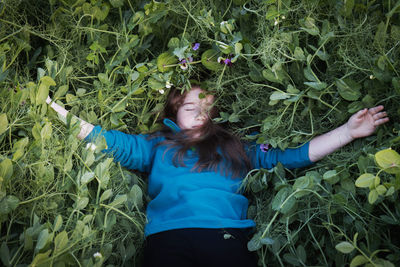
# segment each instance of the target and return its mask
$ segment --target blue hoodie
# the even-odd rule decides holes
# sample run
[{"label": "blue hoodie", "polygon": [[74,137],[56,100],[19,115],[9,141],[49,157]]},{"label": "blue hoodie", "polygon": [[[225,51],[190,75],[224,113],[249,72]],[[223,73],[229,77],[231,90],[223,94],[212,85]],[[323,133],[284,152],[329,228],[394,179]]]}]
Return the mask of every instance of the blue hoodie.
[{"label": "blue hoodie", "polygon": [[[248,200],[239,191],[243,178],[236,178],[212,171],[204,170],[200,172],[191,170],[198,159],[194,151],[188,151],[187,156],[184,160],[185,167],[180,166],[176,167],[172,161],[173,156],[177,149],[167,149],[166,145],[155,146],[165,138],[163,137],[149,138],[146,134],[132,135],[113,130],[105,131],[99,126],[95,126],[94,130],[84,139],[89,142],[94,140],[99,134],[105,137],[107,148],[103,151],[113,156],[115,161],[127,168],[149,173],[148,182],[148,193],[151,199],[147,207],[147,217],[148,221],[145,227],[145,236],[168,230],[186,228],[247,228],[255,226],[254,220],[247,219]],[[280,161],[287,168],[295,168],[307,166],[312,163],[309,159],[308,154],[309,143],[295,149],[287,149],[283,151],[276,149],[261,150],[259,145],[246,145],[245,149],[253,167],[271,169]],[[179,126],[167,119],[163,122],[175,132],[181,131]]]}]

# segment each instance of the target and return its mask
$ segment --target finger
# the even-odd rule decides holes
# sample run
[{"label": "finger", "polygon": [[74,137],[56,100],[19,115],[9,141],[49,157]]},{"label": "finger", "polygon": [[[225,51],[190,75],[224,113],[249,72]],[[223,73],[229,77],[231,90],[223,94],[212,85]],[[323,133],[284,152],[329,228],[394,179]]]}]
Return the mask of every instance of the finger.
[{"label": "finger", "polygon": [[371,115],[373,115],[383,110],[384,108],[384,106],[382,105],[381,105],[371,108],[368,110]]},{"label": "finger", "polygon": [[382,118],[387,117],[387,113],[385,112],[381,112],[377,113],[374,115],[373,116],[374,119],[377,120]]},{"label": "finger", "polygon": [[356,113],[356,117],[357,119],[361,119],[368,111],[368,109],[366,108],[364,109],[363,109],[359,111]]},{"label": "finger", "polygon": [[374,125],[377,126],[381,125],[389,121],[389,118],[385,117],[387,118],[383,118],[381,119],[375,120]]}]

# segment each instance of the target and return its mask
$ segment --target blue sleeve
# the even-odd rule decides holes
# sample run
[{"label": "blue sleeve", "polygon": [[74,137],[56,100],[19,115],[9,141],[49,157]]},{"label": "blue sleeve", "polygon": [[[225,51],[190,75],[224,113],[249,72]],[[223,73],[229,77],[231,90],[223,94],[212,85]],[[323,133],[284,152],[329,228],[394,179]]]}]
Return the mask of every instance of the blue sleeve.
[{"label": "blue sleeve", "polygon": [[282,150],[275,148],[271,148],[266,151],[264,151],[260,148],[260,144],[252,144],[248,145],[246,151],[249,158],[252,164],[253,168],[259,169],[260,168],[270,169],[277,165],[278,161],[285,167],[289,169],[304,167],[312,164],[313,162],[310,161],[308,153],[309,151],[309,142],[308,142],[299,148]]},{"label": "blue sleeve", "polygon": [[120,162],[121,165],[129,169],[142,171],[143,172],[150,172],[154,150],[153,147],[155,142],[147,139],[147,135],[133,135],[114,130],[107,131],[101,128],[101,126],[95,126],[91,133],[85,138],[85,141],[90,142],[95,140],[98,136],[102,136],[105,138],[107,146],[105,150],[101,151],[113,156],[115,162]]}]

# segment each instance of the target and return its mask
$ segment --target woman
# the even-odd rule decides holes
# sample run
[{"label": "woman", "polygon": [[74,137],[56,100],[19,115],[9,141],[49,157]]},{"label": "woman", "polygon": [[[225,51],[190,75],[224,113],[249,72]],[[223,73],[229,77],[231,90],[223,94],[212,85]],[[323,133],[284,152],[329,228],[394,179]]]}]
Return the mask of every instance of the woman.
[{"label": "woman", "polygon": [[[100,135],[105,137],[107,145],[105,152],[110,154],[125,167],[149,173],[148,184],[148,194],[152,199],[146,208],[148,221],[145,228],[146,243],[145,252],[145,266],[257,266],[255,255],[247,250],[247,231],[255,226],[254,221],[247,219],[248,202],[239,189],[244,176],[251,168],[273,168],[279,161],[287,168],[304,167],[320,159],[357,138],[367,136],[373,133],[376,127],[388,121],[387,115],[382,106],[362,110],[352,116],[347,123],[323,135],[316,137],[299,148],[282,151],[278,149],[264,149],[259,145],[243,145],[239,139],[218,125],[212,123],[212,119],[217,113],[214,106],[214,97],[195,85],[190,91],[183,94],[177,89],[171,90],[164,112],[164,123],[165,127],[162,131],[149,135],[131,135],[116,131],[105,131],[99,126],[94,126],[81,120],[81,131],[77,137],[90,142]],[[68,112],[53,102],[50,106],[65,118]]]}]

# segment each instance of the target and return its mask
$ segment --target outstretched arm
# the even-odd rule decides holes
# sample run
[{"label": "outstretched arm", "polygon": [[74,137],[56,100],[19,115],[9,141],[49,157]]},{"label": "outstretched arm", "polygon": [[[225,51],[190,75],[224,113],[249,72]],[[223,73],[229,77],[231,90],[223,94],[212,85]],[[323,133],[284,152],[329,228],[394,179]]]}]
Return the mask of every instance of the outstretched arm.
[{"label": "outstretched arm", "polygon": [[315,162],[321,159],[327,155],[342,147],[357,138],[369,136],[375,131],[376,127],[388,121],[387,113],[383,111],[384,107],[381,105],[376,107],[368,109],[363,109],[351,116],[347,123],[329,132],[314,138],[310,141],[309,150],[309,157],[312,162]]},{"label": "outstretched arm", "polygon": [[[95,126],[75,116],[73,117],[77,118],[80,122],[80,132],[77,136],[78,139],[81,140],[88,136],[93,129],[94,127]],[[54,102],[51,101],[53,100],[49,97],[47,97],[46,102],[48,104],[60,115],[64,123],[66,123],[66,119],[68,112],[68,111],[59,105]]]}]

